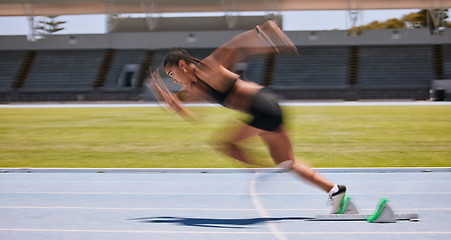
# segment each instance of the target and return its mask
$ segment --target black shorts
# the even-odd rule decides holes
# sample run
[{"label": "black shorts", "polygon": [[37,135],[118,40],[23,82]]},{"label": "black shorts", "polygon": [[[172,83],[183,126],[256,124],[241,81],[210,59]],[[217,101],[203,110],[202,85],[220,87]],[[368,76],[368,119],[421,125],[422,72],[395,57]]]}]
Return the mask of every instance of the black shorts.
[{"label": "black shorts", "polygon": [[273,131],[277,129],[283,122],[282,111],[276,96],[269,89],[263,88],[257,92],[257,94],[253,98],[250,108],[249,112],[253,118],[247,124],[251,126],[260,129],[268,131]]}]

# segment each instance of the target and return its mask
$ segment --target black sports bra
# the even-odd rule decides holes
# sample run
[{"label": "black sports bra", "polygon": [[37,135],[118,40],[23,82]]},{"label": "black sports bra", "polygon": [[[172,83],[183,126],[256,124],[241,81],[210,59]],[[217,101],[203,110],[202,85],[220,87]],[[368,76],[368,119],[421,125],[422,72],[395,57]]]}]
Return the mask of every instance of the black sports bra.
[{"label": "black sports bra", "polygon": [[198,83],[200,88],[204,90],[217,102],[222,105],[223,105],[224,102],[229,93],[231,92],[237,80],[234,81],[231,85],[224,93],[220,92],[213,88],[202,80],[198,78],[197,77]]}]

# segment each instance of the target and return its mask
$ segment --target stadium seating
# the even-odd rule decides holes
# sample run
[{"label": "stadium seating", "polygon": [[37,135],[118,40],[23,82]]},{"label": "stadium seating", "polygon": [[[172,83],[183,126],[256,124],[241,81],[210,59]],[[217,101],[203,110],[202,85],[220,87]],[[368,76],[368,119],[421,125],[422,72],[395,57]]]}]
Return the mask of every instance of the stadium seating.
[{"label": "stadium seating", "polygon": [[119,88],[123,88],[120,86],[118,81],[121,73],[125,65],[131,64],[135,64],[140,65],[142,62],[145,55],[145,50],[116,50],[114,56],[107,79],[104,85],[104,88],[112,89]]},{"label": "stadium seating", "polygon": [[418,45],[414,46],[364,46],[360,47],[359,56],[359,72],[358,85],[362,88],[429,88],[433,76],[432,55],[432,49],[430,45]]},{"label": "stadium seating", "polygon": [[300,51],[300,56],[289,56],[281,55],[277,56],[275,68],[271,88],[278,89],[285,89],[326,88],[342,88],[346,87],[346,83],[347,59],[348,51],[347,47],[298,47]]},{"label": "stadium seating", "polygon": [[24,84],[21,90],[34,91],[63,91],[86,90],[92,89],[92,85],[97,73],[100,64],[102,60],[103,50],[39,50],[35,58],[34,63]]},{"label": "stadium seating", "polygon": [[451,79],[451,45],[443,45],[443,64],[444,78],[447,79]]},{"label": "stadium seating", "polygon": [[246,65],[246,69],[242,74],[242,78],[247,81],[252,81],[260,84],[263,85],[263,74],[265,67],[265,57],[267,56],[257,55],[259,56],[254,56],[250,57],[244,61],[243,61]]},{"label": "stadium seating", "polygon": [[[350,46],[298,46],[301,56],[276,55],[274,59],[274,67],[269,80],[264,78],[270,70],[266,56],[251,57],[236,69],[241,74],[243,79],[266,85],[287,99],[352,99],[375,98],[404,98],[425,99],[432,80],[437,74],[437,59],[435,51],[442,48],[439,60],[443,59],[442,71],[444,79],[451,79],[451,45],[441,45],[440,48],[425,44],[421,45],[364,45],[352,47],[355,51],[358,63],[354,68],[356,74],[351,82],[349,73],[350,67]],[[46,100],[46,96],[55,95],[51,100],[66,99],[79,100],[81,94],[97,100],[135,99],[142,91],[142,80],[133,88],[120,86],[118,79],[126,64],[142,65],[147,54],[152,60],[148,62],[154,70],[158,68],[162,77],[170,90],[177,91],[182,88],[164,73],[162,63],[169,49],[153,49],[150,56],[147,49],[118,49],[108,50],[114,52],[105,80],[99,88],[96,84],[106,49],[70,49],[66,50],[35,50],[31,65],[21,84],[17,84],[18,75],[29,51],[23,50],[0,50],[0,90],[3,101],[14,101],[20,94],[39,93],[43,96],[26,98],[30,101],[34,99]],[[195,57],[201,59],[209,55],[215,48],[193,48],[187,50]],[[145,76],[140,73],[139,78]],[[25,99],[23,94],[20,99]]]},{"label": "stadium seating", "polygon": [[13,83],[16,75],[22,63],[24,57],[27,51],[17,50],[4,50],[0,52],[0,92],[5,92],[10,90]]}]

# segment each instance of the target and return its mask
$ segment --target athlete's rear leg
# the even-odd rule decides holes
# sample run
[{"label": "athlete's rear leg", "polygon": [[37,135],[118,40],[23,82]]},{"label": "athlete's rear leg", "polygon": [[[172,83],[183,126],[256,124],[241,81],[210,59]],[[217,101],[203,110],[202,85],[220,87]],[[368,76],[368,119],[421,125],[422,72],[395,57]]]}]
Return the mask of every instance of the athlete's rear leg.
[{"label": "athlete's rear leg", "polygon": [[261,133],[260,135],[267,145],[274,161],[276,163],[280,166],[286,169],[292,169],[300,176],[315,185],[322,189],[329,194],[329,197],[332,208],[331,213],[338,213],[343,203],[343,200],[346,193],[346,186],[342,185],[337,185],[325,178],[303,163],[299,161],[294,161],[294,155],[290,139],[284,126],[282,124],[276,131],[268,132],[266,131]]},{"label": "athlete's rear leg", "polygon": [[[335,184],[325,178],[306,165],[299,161],[294,161],[294,155],[293,151],[292,144],[287,131],[285,127],[282,124],[277,130],[273,131],[266,131],[261,133],[260,135],[263,140],[266,144],[270,152],[272,158],[275,163],[288,169],[291,165],[291,169],[295,171],[298,175],[317,186],[324,190],[324,191],[329,192],[333,188]],[[288,164],[287,165],[287,161],[291,161],[292,164]]]}]

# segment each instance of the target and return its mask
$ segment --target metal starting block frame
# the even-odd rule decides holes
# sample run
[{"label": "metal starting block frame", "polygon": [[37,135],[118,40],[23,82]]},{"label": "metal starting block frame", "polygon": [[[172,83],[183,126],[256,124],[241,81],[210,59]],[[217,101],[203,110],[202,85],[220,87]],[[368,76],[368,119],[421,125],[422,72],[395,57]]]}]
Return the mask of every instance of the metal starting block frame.
[{"label": "metal starting block frame", "polygon": [[341,209],[338,214],[317,215],[310,221],[367,221],[371,223],[394,223],[399,220],[407,220],[413,222],[419,221],[418,214],[414,213],[400,214],[395,214],[392,209],[388,204],[388,199],[382,198],[378,204],[376,211],[372,215],[359,214],[357,209],[348,196],[344,201]]}]

